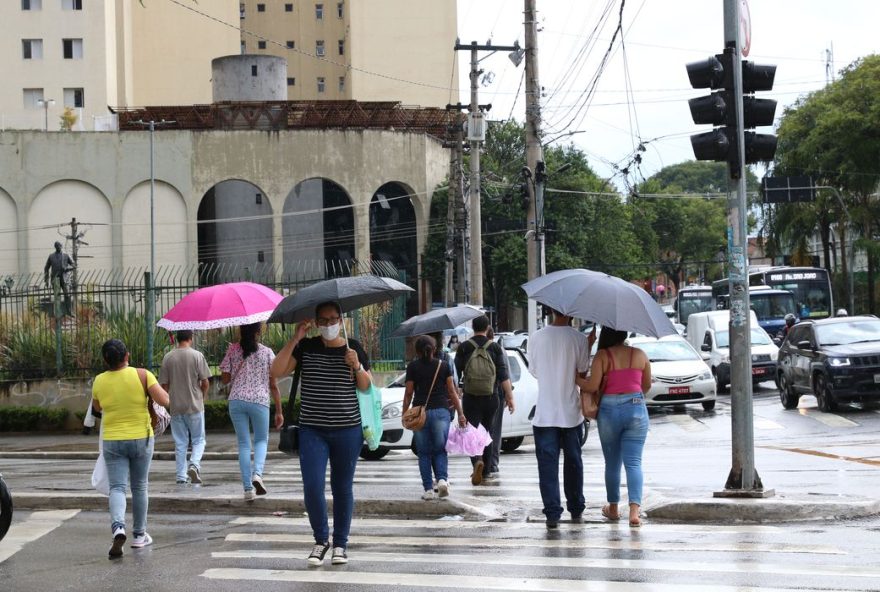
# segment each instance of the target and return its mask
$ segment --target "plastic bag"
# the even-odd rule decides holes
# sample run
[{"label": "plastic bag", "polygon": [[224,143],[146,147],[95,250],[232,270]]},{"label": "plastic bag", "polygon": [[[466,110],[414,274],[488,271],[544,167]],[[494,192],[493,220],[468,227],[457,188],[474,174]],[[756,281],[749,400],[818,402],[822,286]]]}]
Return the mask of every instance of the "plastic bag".
[{"label": "plastic bag", "polygon": [[485,447],[493,441],[485,427],[481,425],[476,428],[470,424],[463,428],[458,427],[456,424],[451,424],[446,444],[446,450],[448,454],[472,456],[481,456]]},{"label": "plastic bag", "polygon": [[382,420],[382,399],[381,390],[371,383],[367,390],[357,390],[357,395],[361,417],[361,421],[364,439],[369,450],[376,450],[379,446],[383,433]]},{"label": "plastic bag", "polygon": [[108,474],[105,460],[103,456],[102,447],[103,427],[102,425],[99,437],[99,453],[93,472],[91,479],[92,486],[100,493],[106,496],[109,496],[109,476]]}]

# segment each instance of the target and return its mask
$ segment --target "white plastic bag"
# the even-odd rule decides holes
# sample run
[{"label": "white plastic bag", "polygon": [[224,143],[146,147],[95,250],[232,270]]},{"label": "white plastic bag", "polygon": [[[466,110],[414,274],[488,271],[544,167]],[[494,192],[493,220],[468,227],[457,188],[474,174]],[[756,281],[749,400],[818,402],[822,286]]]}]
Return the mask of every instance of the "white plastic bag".
[{"label": "white plastic bag", "polygon": [[92,474],[91,481],[93,487],[100,493],[109,497],[109,477],[102,449],[103,424],[99,436],[99,454]]}]

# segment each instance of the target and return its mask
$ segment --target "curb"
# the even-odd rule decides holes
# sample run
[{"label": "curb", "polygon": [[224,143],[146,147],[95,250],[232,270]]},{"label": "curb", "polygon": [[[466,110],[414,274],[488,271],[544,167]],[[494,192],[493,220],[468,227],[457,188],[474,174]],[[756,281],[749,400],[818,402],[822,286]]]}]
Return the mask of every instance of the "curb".
[{"label": "curb", "polygon": [[880,514],[880,500],[859,499],[847,501],[821,501],[813,499],[719,499],[709,498],[661,502],[644,511],[650,519],[689,522],[727,523],[731,522],[750,523],[813,521],[862,518]]},{"label": "curb", "polygon": [[[98,450],[92,451],[50,451],[46,452],[32,451],[13,451],[0,453],[0,459],[22,459],[45,460],[97,460]],[[238,460],[238,452],[204,452],[202,458],[204,460]],[[176,454],[172,451],[154,451],[153,460],[174,461]],[[269,451],[266,459],[276,459],[295,458],[278,451]]]}]

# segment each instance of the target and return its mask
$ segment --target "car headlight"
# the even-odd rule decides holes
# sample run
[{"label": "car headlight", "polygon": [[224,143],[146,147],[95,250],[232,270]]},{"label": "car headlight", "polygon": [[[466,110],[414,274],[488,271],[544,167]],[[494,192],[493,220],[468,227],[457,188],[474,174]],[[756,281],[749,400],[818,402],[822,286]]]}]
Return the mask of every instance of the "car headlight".
[{"label": "car headlight", "polygon": [[836,367],[849,366],[851,362],[849,358],[829,358],[829,362],[832,367]]},{"label": "car headlight", "polygon": [[778,350],[770,353],[770,360],[773,361],[777,361],[778,359]]},{"label": "car headlight", "polygon": [[707,371],[699,375],[698,379],[701,380],[707,380],[712,379],[712,377],[711,372]]},{"label": "car headlight", "polygon": [[402,402],[398,402],[387,405],[382,408],[382,412],[381,417],[383,420],[396,418],[402,416]]}]

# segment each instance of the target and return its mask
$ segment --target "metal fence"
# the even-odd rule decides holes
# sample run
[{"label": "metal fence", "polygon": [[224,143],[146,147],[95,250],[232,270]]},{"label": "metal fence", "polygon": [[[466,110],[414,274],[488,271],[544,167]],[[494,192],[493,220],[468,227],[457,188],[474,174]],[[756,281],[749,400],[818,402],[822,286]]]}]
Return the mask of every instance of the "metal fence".
[{"label": "metal fence", "polygon": [[[56,318],[53,290],[44,285],[42,274],[8,276],[0,281],[0,379],[11,380],[95,374],[103,369],[100,350],[104,341],[112,337],[122,339],[129,348],[132,365],[157,367],[165,353],[173,347],[169,333],[154,326],[152,359],[148,354],[146,316],[147,291],[143,267],[121,271],[92,270],[79,272],[69,278],[73,315]],[[158,269],[153,288],[157,320],[186,294],[202,286],[234,281],[255,281],[286,295],[326,278],[368,273],[406,280],[392,264],[381,261],[363,265],[355,261],[301,262],[294,272],[282,274],[280,269],[253,270],[231,266],[165,267]],[[363,341],[371,360],[387,369],[395,369],[403,365],[404,347],[402,340],[388,338],[389,332],[405,318],[405,300],[398,300],[354,312],[347,321],[352,335]],[[196,332],[195,344],[206,356],[210,365],[215,366],[221,361],[228,343],[234,339],[234,329]],[[277,352],[292,334],[290,326],[268,325],[261,340]]]}]

